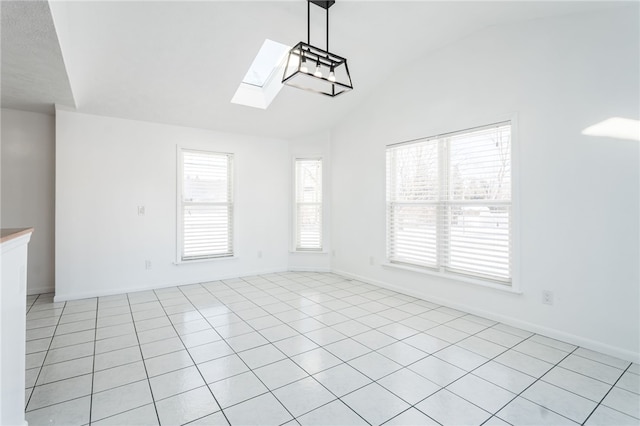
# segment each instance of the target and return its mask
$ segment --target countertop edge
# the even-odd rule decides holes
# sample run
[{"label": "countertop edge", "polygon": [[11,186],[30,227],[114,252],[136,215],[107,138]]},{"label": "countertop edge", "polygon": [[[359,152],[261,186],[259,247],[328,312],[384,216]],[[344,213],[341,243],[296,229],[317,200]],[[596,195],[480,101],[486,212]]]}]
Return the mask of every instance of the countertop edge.
[{"label": "countertop edge", "polygon": [[33,232],[35,228],[31,227],[32,228],[4,228],[0,230],[0,244],[15,239],[19,237]]}]

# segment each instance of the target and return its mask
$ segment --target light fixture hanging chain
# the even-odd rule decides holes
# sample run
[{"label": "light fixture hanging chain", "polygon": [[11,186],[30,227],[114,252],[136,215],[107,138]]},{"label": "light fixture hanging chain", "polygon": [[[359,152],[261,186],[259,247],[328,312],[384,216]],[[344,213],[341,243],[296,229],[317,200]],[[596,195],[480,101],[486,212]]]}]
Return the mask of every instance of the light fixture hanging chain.
[{"label": "light fixture hanging chain", "polygon": [[327,7],[326,10],[326,51],[329,52],[329,7]]},{"label": "light fixture hanging chain", "polygon": [[310,44],[310,3],[312,3],[308,0],[307,1],[307,13],[308,17],[307,24],[307,44]]},{"label": "light fixture hanging chain", "polygon": [[[310,7],[311,1],[307,0],[307,44],[311,45],[310,40]],[[326,51],[329,52],[329,7],[326,7]]]}]

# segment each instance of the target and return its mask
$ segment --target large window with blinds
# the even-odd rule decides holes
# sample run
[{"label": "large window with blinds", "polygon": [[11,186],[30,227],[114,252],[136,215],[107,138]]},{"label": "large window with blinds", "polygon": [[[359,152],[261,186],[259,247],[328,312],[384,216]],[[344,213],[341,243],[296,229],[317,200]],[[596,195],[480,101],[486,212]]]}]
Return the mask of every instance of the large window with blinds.
[{"label": "large window with blinds", "polygon": [[512,176],[511,121],[490,125],[389,146],[386,153],[387,184],[387,256],[390,263],[424,268],[444,273],[457,274],[510,285],[512,276]]},{"label": "large window with blinds", "polygon": [[232,180],[233,158],[232,154],[209,152],[181,149],[180,154],[181,175],[179,181],[179,223],[178,227],[179,253],[179,261],[189,261],[233,256],[233,191]]},{"label": "large window with blinds", "polygon": [[295,183],[294,187],[295,197],[294,243],[296,251],[322,251],[322,245],[322,159],[318,158],[299,158],[295,160]]}]

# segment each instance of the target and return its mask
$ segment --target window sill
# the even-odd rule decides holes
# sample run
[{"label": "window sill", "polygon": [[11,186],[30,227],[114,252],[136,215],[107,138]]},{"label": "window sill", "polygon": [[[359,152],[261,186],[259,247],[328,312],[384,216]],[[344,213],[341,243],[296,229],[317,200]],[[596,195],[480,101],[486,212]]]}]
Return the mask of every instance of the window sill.
[{"label": "window sill", "polygon": [[174,265],[179,266],[198,263],[212,262],[216,262],[232,260],[236,260],[239,258],[235,256],[229,256],[227,257],[221,257],[201,259],[187,260],[180,260],[173,262]]},{"label": "window sill", "polygon": [[418,267],[407,266],[387,262],[380,265],[386,268],[397,269],[434,276],[466,284],[470,284],[514,294],[521,294],[523,292],[511,285],[506,285],[498,284],[493,282],[475,278],[429,270]]}]

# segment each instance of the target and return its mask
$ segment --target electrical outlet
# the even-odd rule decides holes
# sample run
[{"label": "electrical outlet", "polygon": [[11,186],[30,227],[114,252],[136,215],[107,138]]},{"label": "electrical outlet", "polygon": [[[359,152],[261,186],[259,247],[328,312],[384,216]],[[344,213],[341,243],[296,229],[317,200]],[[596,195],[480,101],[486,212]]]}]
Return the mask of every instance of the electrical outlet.
[{"label": "electrical outlet", "polygon": [[149,270],[152,269],[152,264],[150,260],[145,260],[145,269]]},{"label": "electrical outlet", "polygon": [[263,254],[261,250],[257,252],[257,256],[258,258],[262,258],[263,256]]},{"label": "electrical outlet", "polygon": [[369,263],[370,265],[374,265],[375,261],[374,257],[372,256],[370,256],[369,259]]},{"label": "electrical outlet", "polygon": [[140,216],[144,216],[145,214],[145,206],[139,206],[137,207],[138,215]]},{"label": "electrical outlet", "polygon": [[336,255],[336,252],[334,248],[331,252],[333,257],[337,256]]},{"label": "electrical outlet", "polygon": [[554,304],[554,297],[553,292],[546,290],[542,292],[542,302],[543,304],[552,305]]}]

